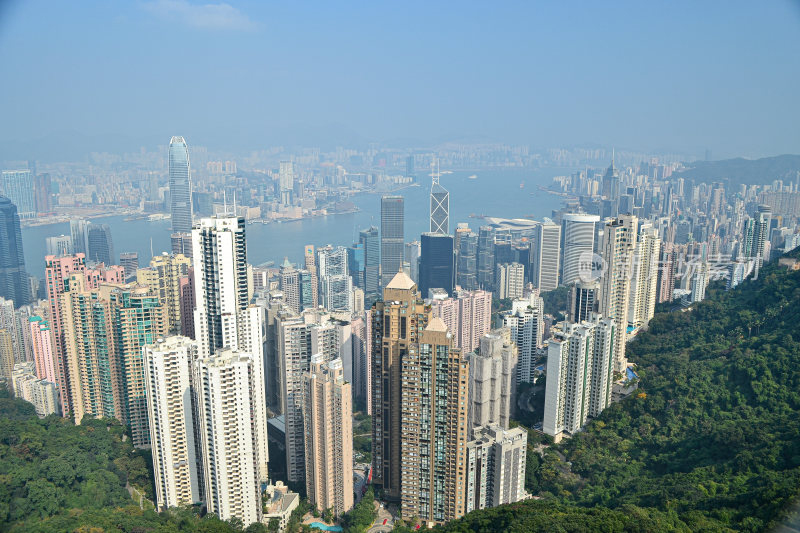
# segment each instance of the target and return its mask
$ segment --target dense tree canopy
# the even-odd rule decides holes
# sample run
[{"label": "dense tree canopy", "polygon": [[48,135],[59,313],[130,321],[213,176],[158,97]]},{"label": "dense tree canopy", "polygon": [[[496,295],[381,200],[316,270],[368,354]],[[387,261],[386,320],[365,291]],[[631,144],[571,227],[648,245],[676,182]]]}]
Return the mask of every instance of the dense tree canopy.
[{"label": "dense tree canopy", "polygon": [[670,531],[764,531],[777,523],[800,496],[800,282],[800,273],[770,265],[754,280],[726,293],[719,284],[709,287],[707,300],[687,311],[658,314],[643,333],[628,345],[628,359],[638,364],[642,383],[637,394],[611,407],[581,433],[529,461],[526,487],[542,496],[542,501],[474,513],[444,528],[449,531]]}]

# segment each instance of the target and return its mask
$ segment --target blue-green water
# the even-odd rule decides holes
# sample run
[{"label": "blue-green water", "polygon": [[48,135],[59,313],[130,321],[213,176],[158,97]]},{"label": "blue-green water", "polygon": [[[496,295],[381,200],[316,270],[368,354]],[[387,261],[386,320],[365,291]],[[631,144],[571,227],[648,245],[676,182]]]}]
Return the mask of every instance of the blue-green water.
[{"label": "blue-green water", "polygon": [[312,522],[309,527],[327,531],[336,532],[340,532],[344,529],[340,526],[329,526],[323,523],[319,522]]},{"label": "blue-green water", "polygon": [[[463,172],[441,175],[441,184],[450,191],[450,230],[453,231],[457,222],[468,222],[475,231],[481,224],[482,220],[469,218],[470,214],[485,215],[508,218],[529,217],[540,219],[561,206],[560,198],[538,190],[538,185],[549,186],[553,176],[567,174],[572,170],[554,168],[537,170],[515,170]],[[252,224],[247,226],[248,262],[257,265],[270,260],[278,262],[286,255],[294,262],[302,260],[303,244],[326,245],[349,245],[358,239],[358,231],[371,225],[380,226],[380,194],[360,194],[352,199],[361,211],[355,213],[335,215],[279,224]],[[92,220],[110,225],[116,255],[129,251],[138,252],[141,266],[149,262],[152,238],[152,249],[155,254],[170,250],[170,220],[152,221],[145,219],[128,221],[122,216],[112,216]],[[428,231],[429,203],[429,177],[420,176],[421,185],[405,188],[397,193],[405,196],[405,228],[406,242],[418,239],[421,232]],[[22,232],[27,270],[33,275],[44,276],[45,237],[69,233],[69,223],[63,223],[24,228]],[[470,179],[473,174],[478,178]]]}]

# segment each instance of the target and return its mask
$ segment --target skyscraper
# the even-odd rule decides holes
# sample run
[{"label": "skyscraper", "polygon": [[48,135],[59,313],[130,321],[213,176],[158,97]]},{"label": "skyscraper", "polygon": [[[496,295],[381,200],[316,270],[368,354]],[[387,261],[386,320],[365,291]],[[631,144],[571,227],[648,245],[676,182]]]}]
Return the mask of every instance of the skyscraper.
[{"label": "skyscraper", "polygon": [[534,363],[537,357],[537,350],[542,344],[544,327],[543,308],[543,302],[541,298],[532,293],[529,299],[519,299],[512,301],[512,310],[501,313],[502,324],[504,328],[509,328],[511,333],[511,340],[517,345],[519,352],[517,382],[534,382]]},{"label": "skyscraper", "polygon": [[195,333],[201,356],[206,357],[213,354],[219,348],[238,345],[237,316],[248,304],[247,261],[246,256],[245,223],[242,217],[217,216],[201,219],[197,227],[192,231],[196,301],[195,322]]},{"label": "skyscraper", "polygon": [[[404,516],[418,516],[425,523],[442,523],[458,518],[464,514],[466,490],[465,480],[466,466],[464,461],[467,441],[468,393],[469,363],[454,346],[446,325],[438,318],[431,318],[419,337],[402,359],[401,378],[401,410],[400,439],[401,511]],[[401,328],[405,317],[401,316]]]},{"label": "skyscraper", "polygon": [[421,242],[416,240],[411,242],[405,243],[404,248],[404,270],[414,282],[419,282],[419,268],[421,253]]},{"label": "skyscraper", "polygon": [[73,253],[78,254],[84,254],[85,257],[88,253],[88,230],[90,223],[89,221],[78,219],[70,220],[70,230]]},{"label": "skyscraper", "polygon": [[469,392],[468,433],[471,434],[473,427],[495,425],[507,429],[516,396],[516,378],[518,359],[518,350],[516,345],[510,341],[510,332],[501,330],[497,330],[482,337],[480,343],[480,353],[468,353],[470,374],[469,381]]},{"label": "skyscraper", "polygon": [[478,241],[478,235],[473,232],[461,234],[458,248],[457,263],[457,284],[467,290],[474,290],[478,288],[477,269]]},{"label": "skyscraper", "polygon": [[304,408],[306,472],[306,490],[310,504],[320,511],[331,509],[335,517],[340,517],[353,507],[353,462],[352,399],[351,384],[344,378],[341,358],[324,363],[322,355],[312,357],[310,371],[304,375]]},{"label": "skyscraper", "polygon": [[[181,305],[181,279],[188,276],[191,270],[191,260],[187,257],[180,254],[168,254],[166,252],[151,258],[149,267],[139,269],[135,272],[138,285],[147,286],[158,295],[160,302],[166,307],[169,332],[178,333],[181,328],[181,323],[184,316],[184,311]],[[193,306],[185,310],[187,319],[193,320]]]},{"label": "skyscraper", "polygon": [[385,288],[402,266],[404,257],[404,198],[400,196],[383,196],[381,200],[381,274],[382,286]]},{"label": "skyscraper", "polygon": [[472,442],[467,442],[467,479],[466,483],[467,489],[465,512],[517,502],[525,498],[526,493],[524,487],[526,468],[527,432],[521,427],[510,429],[494,425],[475,428]]},{"label": "skyscraper", "polygon": [[142,348],[165,336],[168,331],[168,324],[166,307],[160,303],[158,295],[147,287],[129,286],[114,288],[109,295],[111,310],[111,322],[114,332],[115,358],[118,366],[121,394],[122,418],[130,427],[133,445],[139,448],[148,448],[150,444],[150,437],[146,399],[145,366]]},{"label": "skyscraper", "polygon": [[654,314],[657,297],[657,287],[660,250],[660,241],[658,230],[649,223],[640,225],[638,240],[634,254],[632,269],[631,288],[628,315],[628,326],[632,327],[634,331],[647,325]]},{"label": "skyscraper", "polygon": [[373,451],[373,483],[382,488],[387,499],[399,501],[401,497],[401,427],[402,417],[401,406],[403,402],[402,389],[402,367],[406,357],[417,342],[420,330],[427,324],[428,315],[415,283],[405,274],[399,271],[386,286],[383,300],[375,303],[372,309],[372,356]]},{"label": "skyscraper", "polygon": [[209,357],[200,357],[194,364],[194,381],[196,389],[204,473],[205,499],[208,512],[217,514],[222,520],[239,519],[245,527],[260,520],[262,515],[261,484],[267,481],[268,473],[261,466],[267,464],[264,455],[266,451],[266,412],[261,410],[262,404],[258,399],[259,394],[263,395],[263,377],[258,367],[260,363],[253,354],[224,349]]},{"label": "skyscraper", "polygon": [[102,263],[108,266],[116,263],[113,244],[110,227],[106,224],[90,224],[87,231],[88,253],[87,260],[97,263]]},{"label": "skyscraper", "polygon": [[19,218],[23,219],[34,218],[36,215],[36,209],[34,199],[34,186],[32,174],[30,170],[2,171],[2,189],[3,195],[9,199],[17,208]]},{"label": "skyscraper", "polygon": [[196,432],[192,384],[192,365],[197,356],[197,343],[185,337],[172,336],[143,348],[148,421],[152,454],[157,508],[162,511],[172,507],[192,505],[203,500],[202,481],[202,463],[199,451],[199,443],[195,439],[200,435]]},{"label": "skyscraper", "polygon": [[46,320],[39,316],[35,315],[29,318],[28,325],[30,332],[31,345],[35,364],[36,376],[40,379],[46,380],[52,383],[57,383],[58,379],[55,363],[54,345],[55,341],[53,332]]},{"label": "skyscraper", "polygon": [[542,292],[554,290],[559,286],[560,242],[561,227],[545,217],[543,224],[535,226],[530,250],[531,264],[531,279],[533,286]]},{"label": "skyscraper", "polygon": [[313,245],[306,245],[304,248],[304,253],[305,269],[310,273],[311,289],[312,307],[316,308],[319,304],[318,285],[319,282],[316,264],[316,259],[315,250]]},{"label": "skyscraper", "polygon": [[172,220],[172,233],[187,233],[192,231],[192,186],[189,159],[189,153],[187,144],[183,137],[173,136],[170,141],[169,150],[169,175],[170,209]]},{"label": "skyscraper", "polygon": [[25,267],[22,238],[20,224],[20,219],[17,213],[17,207],[6,196],[0,196],[0,296],[13,301],[16,307],[28,304],[30,300],[30,284]]},{"label": "skyscraper", "polygon": [[561,284],[568,285],[579,279],[580,265],[581,259],[592,255],[594,248],[595,225],[600,221],[600,216],[585,214],[570,213],[562,215],[563,256],[562,275]]},{"label": "skyscraper", "polygon": [[595,314],[591,322],[587,321],[580,324],[562,323],[561,328],[548,343],[547,377],[543,429],[545,433],[558,437],[565,431],[573,434],[586,424],[587,420],[598,416],[610,403],[613,380],[613,363],[614,341],[616,334],[616,322],[611,319],[604,319]]},{"label": "skyscraper", "polygon": [[432,185],[430,195],[430,233],[449,234],[449,192],[440,184],[439,180],[438,161],[436,162],[437,167],[432,178]]},{"label": "skyscraper", "polygon": [[72,241],[72,237],[65,235],[61,235],[59,236],[46,237],[46,251],[47,255],[61,256],[73,254]]},{"label": "skyscraper", "polygon": [[120,255],[120,259],[119,263],[124,269],[126,281],[127,280],[135,279],[137,270],[139,266],[138,252],[122,252]]},{"label": "skyscraper", "polygon": [[441,318],[454,338],[454,346],[460,348],[465,354],[479,348],[482,336],[490,331],[491,323],[491,311],[492,293],[481,290],[456,290],[452,297],[425,299],[431,308],[431,315]]},{"label": "skyscraper", "polygon": [[578,324],[591,318],[592,313],[597,312],[598,299],[599,295],[599,283],[596,281],[584,281],[578,280],[573,283],[570,289],[570,295],[568,303],[567,318],[570,322]]},{"label": "skyscraper", "polygon": [[455,259],[453,247],[453,237],[447,234],[430,232],[421,234],[421,251],[419,267],[419,287],[423,298],[427,297],[429,289],[438,288],[444,289],[449,295],[453,294],[455,279]]},{"label": "skyscraper", "polygon": [[279,168],[279,182],[280,202],[284,205],[292,205],[294,193],[294,169],[292,161],[281,161]]},{"label": "skyscraper", "polygon": [[365,299],[370,306],[380,295],[380,277],[379,279],[381,261],[380,246],[380,236],[378,228],[373,226],[365,230],[362,230],[359,234],[359,244],[363,245],[364,255],[364,285]]},{"label": "skyscraper", "polygon": [[621,216],[605,224],[601,249],[601,255],[605,263],[605,272],[600,276],[599,312],[603,317],[614,320],[616,325],[615,345],[612,369],[617,372],[624,372],[626,366],[625,349],[630,292],[630,282],[633,258],[636,248],[636,242],[638,219],[631,215],[619,215]]},{"label": "skyscraper", "polygon": [[498,298],[503,299],[514,299],[523,297],[524,279],[524,265],[516,263],[505,263],[497,265],[496,278],[496,282]]},{"label": "skyscraper", "polygon": [[477,279],[478,287],[485,290],[490,291],[494,291],[495,264],[494,245],[494,238],[495,230],[490,226],[481,226],[479,230],[477,246]]}]

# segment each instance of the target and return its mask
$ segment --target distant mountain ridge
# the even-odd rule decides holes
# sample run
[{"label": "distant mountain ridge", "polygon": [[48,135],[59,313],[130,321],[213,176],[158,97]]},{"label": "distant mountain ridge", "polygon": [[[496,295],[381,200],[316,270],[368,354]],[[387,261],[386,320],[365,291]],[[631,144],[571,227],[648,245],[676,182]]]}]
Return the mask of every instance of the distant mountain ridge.
[{"label": "distant mountain ridge", "polygon": [[672,175],[702,182],[725,181],[732,187],[737,188],[741,184],[771,184],[773,180],[796,181],[800,170],[800,155],[785,154],[776,156],[752,160],[739,158],[716,161],[696,161],[684,164],[689,168]]}]

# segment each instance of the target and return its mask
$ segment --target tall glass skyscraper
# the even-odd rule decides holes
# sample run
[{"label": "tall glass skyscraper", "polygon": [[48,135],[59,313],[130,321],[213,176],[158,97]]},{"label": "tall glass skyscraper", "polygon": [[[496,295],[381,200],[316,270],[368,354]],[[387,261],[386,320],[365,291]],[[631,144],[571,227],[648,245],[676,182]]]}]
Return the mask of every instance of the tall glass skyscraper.
[{"label": "tall glass skyscraper", "polygon": [[31,170],[2,171],[2,182],[3,194],[16,206],[18,216],[23,219],[36,217],[36,209],[34,199],[34,186],[32,174]]},{"label": "tall glass skyscraper", "polygon": [[30,284],[25,267],[20,222],[16,207],[9,198],[0,195],[0,296],[13,301],[16,307],[30,303]]},{"label": "tall glass skyscraper", "polygon": [[191,232],[192,226],[192,190],[190,174],[188,147],[183,137],[175,136],[170,140],[169,153],[169,185],[172,222],[172,230],[176,233],[184,233]]},{"label": "tall glass skyscraper", "polygon": [[362,230],[359,234],[359,244],[363,245],[364,253],[364,286],[365,298],[370,304],[380,297],[379,274],[381,261],[380,248],[380,237],[378,228],[373,226],[368,229]]},{"label": "tall glass skyscraper", "polygon": [[436,233],[445,234],[449,233],[449,192],[439,184],[438,167],[433,178],[430,196],[430,233]]},{"label": "tall glass skyscraper", "polygon": [[455,280],[455,265],[454,247],[453,236],[430,232],[421,234],[421,252],[419,270],[419,287],[423,298],[427,298],[429,289],[442,288],[452,297]]},{"label": "tall glass skyscraper", "polygon": [[385,287],[401,269],[404,257],[404,198],[400,196],[383,196],[381,200],[381,274],[383,287]]}]

